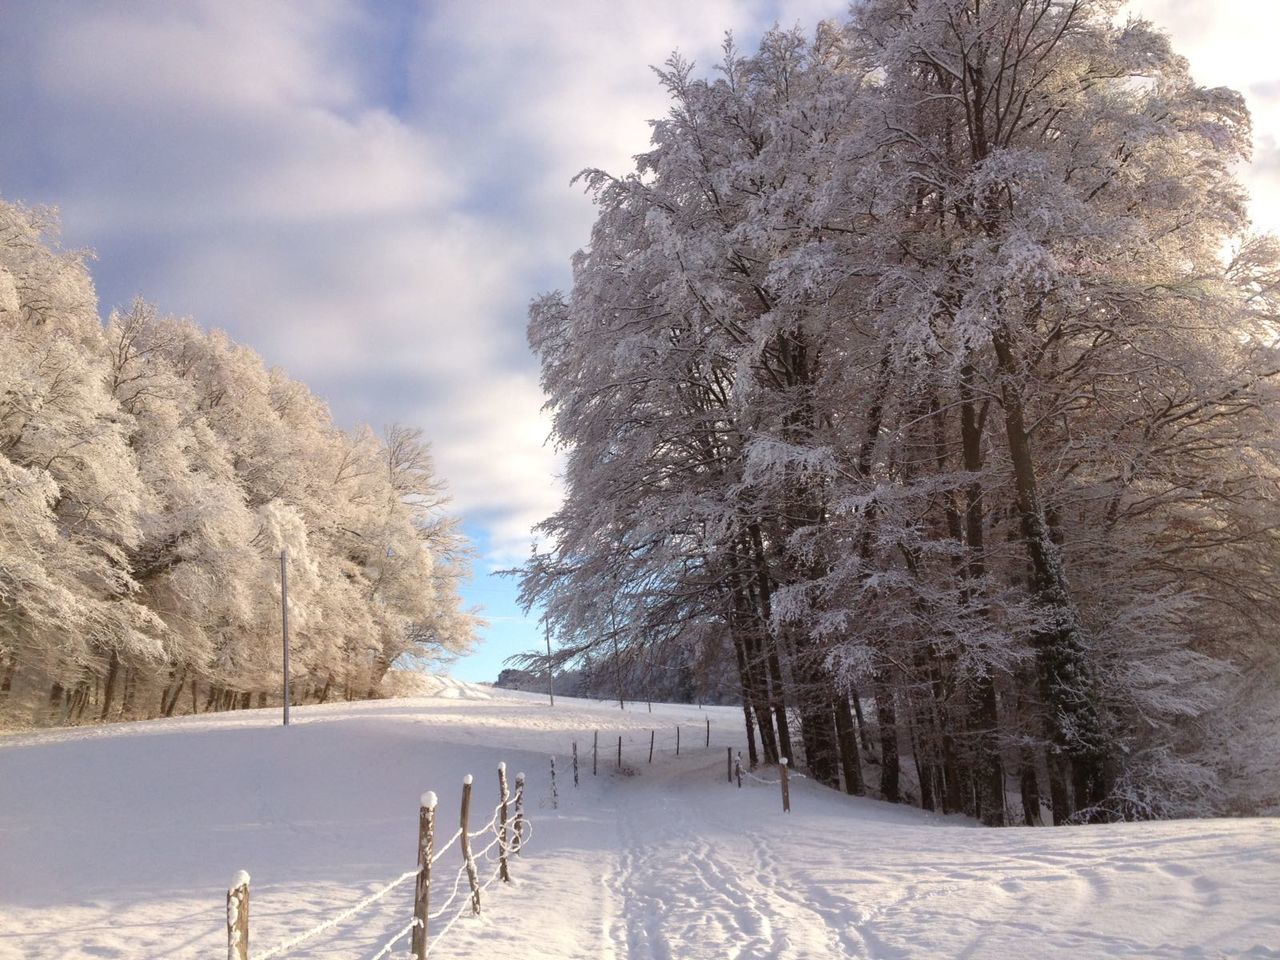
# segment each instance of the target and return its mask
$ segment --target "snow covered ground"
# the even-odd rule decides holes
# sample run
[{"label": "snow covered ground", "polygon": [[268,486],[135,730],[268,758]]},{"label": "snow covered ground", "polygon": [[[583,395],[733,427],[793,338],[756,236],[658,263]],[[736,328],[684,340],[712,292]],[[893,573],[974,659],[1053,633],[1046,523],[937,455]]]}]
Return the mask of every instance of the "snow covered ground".
[{"label": "snow covered ground", "polygon": [[[332,914],[414,866],[418,796],[428,788],[440,794],[442,823],[451,834],[463,774],[475,773],[477,812],[495,803],[497,762],[527,772],[534,837],[509,886],[489,890],[483,917],[459,922],[432,957],[667,958],[1148,958],[1280,957],[1280,820],[1192,821],[1063,829],[980,829],[967,822],[840,795],[806,782],[793,783],[793,814],[783,816],[776,787],[752,783],[740,791],[725,783],[725,746],[740,743],[740,713],[735,709],[603,704],[541,698],[449,683],[428,698],[298,708],[290,729],[280,729],[276,711],[251,711],[0,738],[0,958],[207,958],[225,955],[225,886],[239,868],[252,874],[252,956]],[[409,883],[366,913],[290,957],[368,958],[411,917]],[[581,788],[573,789],[566,756],[574,738],[585,760]],[[550,810],[547,755],[558,754],[560,807]],[[589,751],[593,731],[600,730],[600,776],[590,774]],[[614,771],[618,734],[624,736],[624,772]],[[654,764],[647,764],[649,729],[658,730]],[[674,757],[675,725],[682,724],[682,753]],[[712,718],[712,750],[703,747],[707,716]]]}]

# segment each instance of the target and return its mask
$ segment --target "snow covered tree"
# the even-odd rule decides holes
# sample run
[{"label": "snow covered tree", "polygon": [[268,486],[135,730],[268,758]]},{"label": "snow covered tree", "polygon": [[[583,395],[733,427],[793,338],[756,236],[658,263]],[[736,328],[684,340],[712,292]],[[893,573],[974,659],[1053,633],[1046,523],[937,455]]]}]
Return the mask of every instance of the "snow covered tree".
[{"label": "snow covered tree", "polygon": [[457,589],[469,556],[418,432],[395,426],[383,441],[367,430],[348,435],[335,427],[325,406],[308,389],[219,333],[206,333],[190,322],[161,317],[142,300],[100,322],[93,289],[81,257],[53,246],[51,214],[0,202],[0,712],[16,722],[147,716],[266,703],[280,691],[278,557],[290,554],[295,699],[375,696],[390,665],[403,655],[431,660],[464,651],[472,641],[475,619],[461,607]]},{"label": "snow covered tree", "polygon": [[1274,670],[1276,482],[1276,243],[1250,235],[1244,194],[1231,171],[1249,152],[1249,117],[1238,94],[1198,87],[1163,35],[1103,0],[874,0],[809,38],[775,29],[748,58],[727,45],[719,79],[702,81],[677,57],[660,74],[674,104],[631,176],[584,175],[601,209],[589,246],[574,259],[574,289],[535,302],[529,329],[568,464],[566,505],[542,526],[553,546],[527,566],[523,599],[545,605],[565,660],[603,654],[638,664],[704,647],[736,659],[749,737],[760,736],[766,760],[792,751],[789,708],[798,716],[804,760],[817,779],[861,791],[865,764],[879,765],[878,793],[1004,823],[1020,805],[1025,822],[1039,822],[1044,801],[1056,822],[1212,809],[1249,790],[1212,733],[1272,708],[1230,697],[1240,671]]}]

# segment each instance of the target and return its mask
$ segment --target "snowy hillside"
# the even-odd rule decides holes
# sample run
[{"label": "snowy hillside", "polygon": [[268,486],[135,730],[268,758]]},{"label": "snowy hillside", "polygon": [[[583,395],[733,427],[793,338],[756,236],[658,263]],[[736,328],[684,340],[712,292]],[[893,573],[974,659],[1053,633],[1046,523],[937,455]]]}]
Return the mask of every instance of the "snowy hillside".
[{"label": "snowy hillside", "polygon": [[[489,891],[482,919],[459,922],[432,957],[664,958],[1137,957],[1280,957],[1280,820],[1166,822],[1065,829],[987,829],[872,801],[850,799],[802,780],[793,784],[793,814],[783,816],[776,787],[750,782],[740,791],[725,783],[725,746],[738,744],[741,716],[735,708],[633,707],[560,700],[552,711],[541,698],[449,683],[433,698],[298,708],[293,727],[281,729],[276,711],[250,711],[0,739],[0,958],[206,958],[225,955],[224,900],[227,883],[240,868],[252,874],[252,956],[329,916],[414,866],[418,796],[427,789],[440,793],[442,824],[452,833],[463,774],[476,774],[477,811],[493,805],[499,760],[528,773],[533,837],[510,886]],[[411,917],[411,883],[361,916],[289,956],[316,958],[368,958]],[[572,788],[567,755],[575,738],[585,761],[580,789]],[[550,810],[547,755],[558,754],[560,806]],[[589,744],[600,730],[600,776],[590,776]],[[630,776],[614,770],[619,733]],[[647,762],[650,729],[657,730],[654,763]],[[712,749],[704,748],[706,717],[712,718]],[[676,724],[682,725],[682,753],[674,757]]]}]

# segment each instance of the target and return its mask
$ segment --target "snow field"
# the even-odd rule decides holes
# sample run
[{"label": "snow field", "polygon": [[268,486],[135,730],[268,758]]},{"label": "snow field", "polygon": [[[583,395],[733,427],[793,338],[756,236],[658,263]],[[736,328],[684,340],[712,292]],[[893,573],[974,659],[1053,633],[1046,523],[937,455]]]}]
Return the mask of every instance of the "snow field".
[{"label": "snow field", "polygon": [[[432,952],[432,957],[665,958],[1133,957],[1154,958],[1280,957],[1280,825],[1273,819],[1125,824],[1073,829],[980,829],[966,821],[839,795],[808,781],[792,780],[792,814],[783,816],[777,786],[746,781],[741,791],[725,783],[725,746],[742,746],[738,709],[627,705],[558,699],[553,711],[541,697],[451,686],[443,697],[297,708],[290,729],[280,729],[278,711],[249,711],[0,739],[0,958],[196,958],[225,953],[225,889],[237,869],[252,874],[251,957],[364,899],[415,865],[418,799],[426,789],[439,794],[438,848],[454,833],[463,776],[475,775],[472,824],[482,823],[498,800],[497,766],[525,772],[533,841],[511,868],[513,883],[487,889],[481,918],[463,917]],[[411,881],[353,919],[287,955],[302,958],[369,958],[412,918]],[[462,862],[455,845],[440,862],[436,878],[452,882]],[[549,756],[557,757],[559,809],[550,809]],[[591,735],[600,730],[600,776],[590,774]],[[568,752],[578,741],[581,786],[574,790]],[[624,772],[614,770],[617,735],[624,736]],[[646,763],[650,728],[658,730],[654,764]],[[674,725],[683,724],[681,757],[674,757]],[[712,718],[712,748],[704,749],[703,721]]]}]

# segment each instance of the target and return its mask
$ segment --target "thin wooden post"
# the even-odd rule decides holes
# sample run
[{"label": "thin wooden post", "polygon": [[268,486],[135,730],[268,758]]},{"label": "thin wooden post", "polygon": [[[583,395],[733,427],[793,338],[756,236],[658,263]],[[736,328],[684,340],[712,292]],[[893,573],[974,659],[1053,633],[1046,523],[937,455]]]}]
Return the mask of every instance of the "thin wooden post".
[{"label": "thin wooden post", "polygon": [[655,737],[656,731],[651,730],[651,737],[649,751],[648,761],[651,765],[653,758]]},{"label": "thin wooden post", "polygon": [[524,813],[523,808],[525,777],[523,771],[516,774],[516,790],[514,802],[515,813],[513,823],[513,838],[512,849],[517,857],[521,855]]},{"label": "thin wooden post", "polygon": [[499,875],[503,882],[510,882],[509,868],[507,856],[508,838],[508,793],[505,762],[501,762],[498,767],[498,776],[500,791],[500,827],[498,848],[499,852]]},{"label": "thin wooden post", "polygon": [[431,861],[433,853],[435,820],[437,797],[433,791],[422,794],[420,802],[420,816],[418,846],[418,860],[419,872],[415,887],[414,918],[417,924],[413,931],[411,943],[414,960],[425,960],[428,942],[428,924],[431,872]]},{"label": "thin wooden post", "polygon": [[622,762],[621,764],[622,756],[622,735],[619,734],[617,744],[617,768],[621,771]]},{"label": "thin wooden post", "polygon": [[706,719],[706,747],[709,748],[710,744],[710,719],[708,716]]},{"label": "thin wooden post", "polygon": [[461,850],[471,890],[472,915],[480,915],[480,889],[477,869],[471,848],[469,832],[469,812],[473,781],[473,776],[469,774],[464,777],[460,818],[460,840]]},{"label": "thin wooden post", "polygon": [[779,762],[781,791],[783,807],[784,812],[790,812],[788,768],[788,758],[782,757]]},{"label": "thin wooden post", "polygon": [[572,759],[573,781],[576,789],[579,785],[579,775],[578,754],[576,741],[572,742]]},{"label": "thin wooden post", "polygon": [[733,781],[732,764],[732,747],[727,746],[726,749],[727,754],[726,761],[727,782],[731,785]]},{"label": "thin wooden post", "polygon": [[233,877],[227,896],[227,929],[228,943],[227,956],[228,960],[249,960],[249,874],[242,870]]},{"label": "thin wooden post", "polygon": [[592,768],[593,776],[597,776],[598,748],[598,730],[594,732],[593,743],[593,761]]},{"label": "thin wooden post", "polygon": [[741,751],[737,751],[734,768],[738,788],[741,789],[742,785],[742,760]]},{"label": "thin wooden post", "polygon": [[555,758],[553,754],[550,758],[551,796],[552,805],[553,809],[558,809],[558,796],[556,783]]},{"label": "thin wooden post", "polygon": [[676,756],[679,756],[680,750],[680,728],[681,727],[677,726],[676,731]]},{"label": "thin wooden post", "polygon": [[283,726],[288,726],[290,722],[290,706],[291,696],[289,646],[287,554],[287,550],[282,550],[280,556],[282,627],[282,660]]}]

